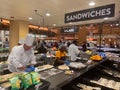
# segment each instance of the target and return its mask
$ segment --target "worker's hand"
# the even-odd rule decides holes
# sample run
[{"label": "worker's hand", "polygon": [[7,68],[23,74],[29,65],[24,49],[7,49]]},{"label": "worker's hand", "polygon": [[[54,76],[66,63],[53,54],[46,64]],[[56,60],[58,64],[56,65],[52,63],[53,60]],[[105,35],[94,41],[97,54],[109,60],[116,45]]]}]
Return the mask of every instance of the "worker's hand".
[{"label": "worker's hand", "polygon": [[31,70],[32,71],[36,70],[35,69],[35,67],[33,65],[29,67]]},{"label": "worker's hand", "polygon": [[24,67],[20,67],[17,69],[24,70],[27,68],[23,66]]}]

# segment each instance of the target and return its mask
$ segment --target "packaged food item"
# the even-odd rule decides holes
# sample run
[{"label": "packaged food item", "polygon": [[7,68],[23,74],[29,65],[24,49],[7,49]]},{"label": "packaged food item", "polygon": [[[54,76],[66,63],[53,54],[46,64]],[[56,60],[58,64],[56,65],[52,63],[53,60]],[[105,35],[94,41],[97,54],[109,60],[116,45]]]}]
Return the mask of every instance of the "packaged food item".
[{"label": "packaged food item", "polygon": [[21,74],[17,72],[13,72],[15,73],[5,74],[7,75],[1,75],[0,78],[0,83],[3,83],[10,80],[8,79],[11,78],[15,76]]},{"label": "packaged food item", "polygon": [[11,90],[19,90],[21,87],[21,82],[18,76],[16,76],[9,79],[9,80],[11,84]]},{"label": "packaged food item", "polygon": [[66,69],[65,74],[69,75],[74,74],[74,71],[72,70],[67,70]]},{"label": "packaged food item", "polygon": [[32,81],[31,74],[29,73],[24,73],[26,74],[22,74],[19,76],[22,82],[24,89],[25,90],[30,86],[32,85]]},{"label": "packaged food item", "polygon": [[93,52],[89,50],[88,49],[85,53],[89,55],[93,54],[91,53]]},{"label": "packaged food item", "polygon": [[30,73],[32,78],[32,82],[33,84],[37,84],[40,83],[40,75],[36,72],[32,72]]}]

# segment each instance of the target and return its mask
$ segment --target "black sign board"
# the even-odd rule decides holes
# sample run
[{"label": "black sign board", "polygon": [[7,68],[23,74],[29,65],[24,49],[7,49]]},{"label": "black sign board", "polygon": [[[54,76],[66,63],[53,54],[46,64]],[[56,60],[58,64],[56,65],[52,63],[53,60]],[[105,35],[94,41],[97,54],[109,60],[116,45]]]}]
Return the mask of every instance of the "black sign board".
[{"label": "black sign board", "polygon": [[74,27],[72,28],[63,28],[61,29],[61,33],[71,33],[78,32],[78,27]]},{"label": "black sign board", "polygon": [[74,22],[82,21],[89,20],[98,19],[108,17],[114,17],[115,11],[115,4],[109,4],[111,5],[107,5],[99,7],[88,9],[74,12],[68,13],[65,14],[65,23]]}]

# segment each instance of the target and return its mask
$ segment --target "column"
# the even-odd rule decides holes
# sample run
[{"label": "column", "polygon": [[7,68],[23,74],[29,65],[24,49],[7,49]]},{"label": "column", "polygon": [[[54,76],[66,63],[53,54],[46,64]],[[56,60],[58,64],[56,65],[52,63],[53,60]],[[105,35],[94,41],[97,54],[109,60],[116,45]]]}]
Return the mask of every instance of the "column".
[{"label": "column", "polygon": [[83,28],[79,28],[78,40],[79,44],[82,42],[86,41],[86,40],[88,33],[85,27],[81,27]]},{"label": "column", "polygon": [[20,39],[24,39],[26,35],[29,31],[28,25],[28,21],[18,20],[14,21],[10,21],[10,33],[9,38],[10,36],[9,42],[10,50],[11,50],[13,46],[14,48],[15,44],[16,46],[19,40]]},{"label": "column", "polygon": [[58,28],[57,33],[57,41],[60,41],[61,39],[61,35],[60,30],[62,29]]}]

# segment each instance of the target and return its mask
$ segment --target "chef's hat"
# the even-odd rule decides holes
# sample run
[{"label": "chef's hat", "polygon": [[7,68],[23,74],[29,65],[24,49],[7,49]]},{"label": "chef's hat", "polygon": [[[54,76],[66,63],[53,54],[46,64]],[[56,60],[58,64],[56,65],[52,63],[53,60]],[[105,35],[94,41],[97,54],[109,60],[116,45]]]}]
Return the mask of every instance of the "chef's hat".
[{"label": "chef's hat", "polygon": [[24,44],[26,44],[28,46],[32,46],[32,45],[34,41],[34,35],[32,34],[27,34]]},{"label": "chef's hat", "polygon": [[24,41],[24,39],[20,39],[18,43],[20,44],[24,44],[25,39]]}]

